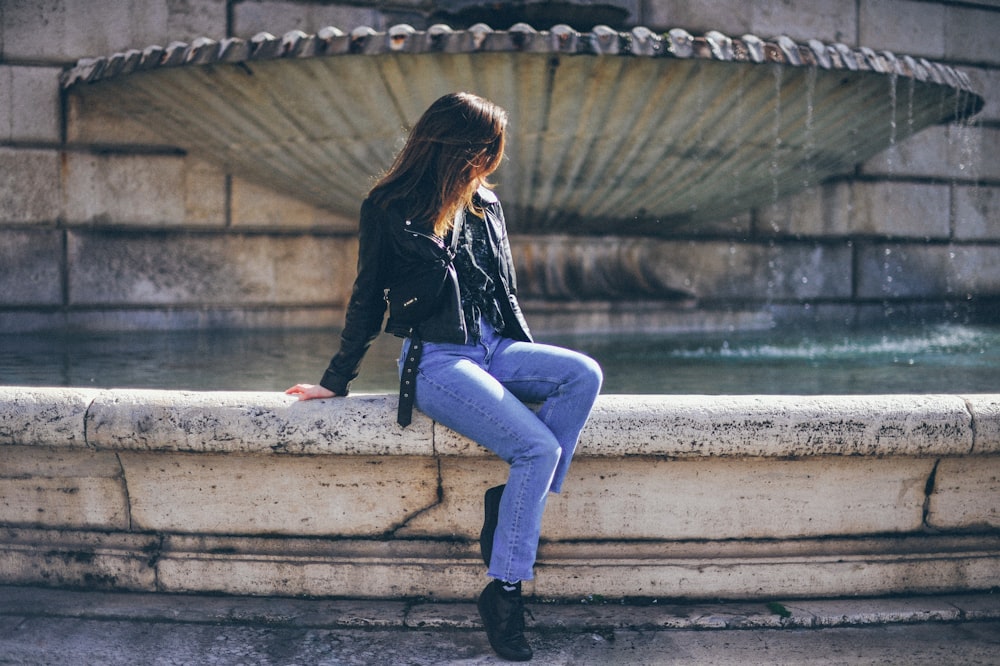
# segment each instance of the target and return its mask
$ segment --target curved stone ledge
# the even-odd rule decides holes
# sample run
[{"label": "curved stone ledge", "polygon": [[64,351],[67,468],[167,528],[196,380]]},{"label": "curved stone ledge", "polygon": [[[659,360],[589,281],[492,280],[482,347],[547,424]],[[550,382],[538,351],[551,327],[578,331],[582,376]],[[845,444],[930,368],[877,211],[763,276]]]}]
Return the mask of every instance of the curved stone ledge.
[{"label": "curved stone ledge", "polygon": [[405,430],[396,424],[395,396],[385,395],[355,396],[340,400],[303,402],[280,393],[222,392],[123,391],[107,391],[95,399],[87,415],[87,445],[96,448],[160,451],[325,454],[356,455],[433,455],[433,427],[429,419],[420,416]]},{"label": "curved stone ledge", "polygon": [[[259,594],[461,598],[477,588],[485,571],[477,553],[483,490],[504,480],[507,466],[480,448],[419,414],[407,430],[395,424],[395,396],[371,395],[302,403],[280,393],[154,391],[0,387],[0,583],[53,584],[122,589]],[[601,396],[562,494],[549,499],[534,594],[553,596],[789,597],[951,592],[991,589],[1000,582],[1000,394],[960,396]]]},{"label": "curved stone ledge", "polygon": [[[131,450],[218,453],[273,453],[357,455],[479,456],[491,454],[476,444],[418,414],[406,430],[395,424],[395,395],[354,395],[345,399],[302,402],[280,393],[0,387],[0,445],[33,445],[87,447],[99,450]],[[582,438],[578,455],[598,457],[656,456],[672,458],[854,456],[953,456],[1000,453],[1000,394],[934,395],[792,396],[601,395]]]},{"label": "curved stone ledge", "polygon": [[98,390],[0,387],[0,444],[10,445],[40,443],[53,443],[63,446],[87,446],[85,428],[86,413],[93,401],[102,393]]}]

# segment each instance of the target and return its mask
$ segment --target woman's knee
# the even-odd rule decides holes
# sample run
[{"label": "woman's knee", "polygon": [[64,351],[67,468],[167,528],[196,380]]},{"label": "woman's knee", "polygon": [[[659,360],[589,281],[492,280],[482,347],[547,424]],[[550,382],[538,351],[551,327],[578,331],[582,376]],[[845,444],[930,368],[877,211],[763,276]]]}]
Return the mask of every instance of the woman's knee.
[{"label": "woman's knee", "polygon": [[521,461],[529,462],[543,469],[554,469],[558,464],[562,454],[562,448],[555,436],[542,436],[526,439],[514,454],[511,464]]},{"label": "woman's knee", "polygon": [[585,389],[588,393],[592,393],[594,397],[599,393],[603,383],[603,370],[597,361],[583,354],[579,354],[578,362],[579,366],[578,370],[575,376],[575,382]]}]

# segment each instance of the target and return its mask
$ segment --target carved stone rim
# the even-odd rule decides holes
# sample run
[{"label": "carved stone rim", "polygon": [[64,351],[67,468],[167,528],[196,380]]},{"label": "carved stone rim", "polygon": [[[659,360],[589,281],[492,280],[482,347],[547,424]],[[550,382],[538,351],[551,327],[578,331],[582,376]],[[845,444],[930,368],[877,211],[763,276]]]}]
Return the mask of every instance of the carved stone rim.
[{"label": "carved stone rim", "polygon": [[546,53],[566,55],[593,55],[712,60],[749,63],[772,63],[798,67],[817,67],[829,70],[867,71],[944,85],[971,93],[970,113],[976,113],[984,104],[965,73],[950,66],[922,58],[836,43],[829,44],[813,39],[801,44],[784,35],[768,40],[749,34],[734,38],[713,30],[697,36],[679,27],[660,33],[641,26],[622,32],[600,24],[584,34],[562,23],[542,32],[523,22],[499,32],[482,22],[462,31],[440,23],[420,31],[407,24],[398,24],[381,33],[365,25],[346,32],[330,25],[311,35],[296,29],[278,37],[264,31],[247,40],[234,37],[217,40],[200,36],[189,43],[176,41],[165,47],[153,45],[141,50],[133,49],[101,57],[81,59],[61,77],[64,88],[158,68],[191,65],[229,64],[265,60],[353,55],[500,52]]}]

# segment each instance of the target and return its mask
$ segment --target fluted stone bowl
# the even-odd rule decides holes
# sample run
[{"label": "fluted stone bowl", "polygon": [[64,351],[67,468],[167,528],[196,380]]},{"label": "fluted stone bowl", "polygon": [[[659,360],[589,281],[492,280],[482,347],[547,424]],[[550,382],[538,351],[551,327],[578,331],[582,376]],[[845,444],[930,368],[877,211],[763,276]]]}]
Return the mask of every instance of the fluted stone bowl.
[{"label": "fluted stone bowl", "polygon": [[661,35],[640,27],[624,33],[600,26],[585,34],[562,25],[542,32],[522,23],[499,32],[481,24],[462,31],[438,24],[423,32],[401,24],[383,33],[360,27],[348,33],[332,27],[311,35],[296,31],[277,38],[264,32],[251,39],[197,40],[83,60],[64,75],[64,87],[104,111],[138,119],[172,143],[235,174],[347,216],[355,216],[361,199],[401,146],[405,130],[440,94],[461,89],[484,95],[507,108],[512,118],[507,160],[495,178],[514,232],[654,234],[744,211],[834,176],[927,126],[969,117],[984,105],[962,72],[924,59],[813,41],[802,45],[782,36],[769,42],[749,34],[735,39],[713,31],[699,37],[677,28]]}]

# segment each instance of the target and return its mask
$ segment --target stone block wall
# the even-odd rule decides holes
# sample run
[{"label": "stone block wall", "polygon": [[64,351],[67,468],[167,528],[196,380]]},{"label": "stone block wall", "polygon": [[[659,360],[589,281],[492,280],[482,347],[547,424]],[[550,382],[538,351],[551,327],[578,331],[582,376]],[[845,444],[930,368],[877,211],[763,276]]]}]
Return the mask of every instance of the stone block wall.
[{"label": "stone block wall", "polygon": [[[0,7],[0,333],[66,328],[108,329],[222,326],[338,326],[354,275],[355,223],[223,172],[163,143],[148,126],[105,118],[59,90],[59,74],[81,58],[204,36],[221,37],[364,25],[380,30],[404,21],[421,29],[442,17],[459,17],[475,3],[463,0],[329,3],[298,1],[193,0],[184,3],[59,0],[45,3],[11,0]],[[945,125],[928,128],[857,167],[855,173],[735,218],[684,230],[682,237],[649,243],[642,251],[657,256],[674,284],[687,284],[701,311],[769,311],[764,319],[825,317],[847,321],[884,316],[887,310],[919,316],[997,318],[1000,307],[1000,58],[994,46],[1000,11],[994,2],[943,2],[908,0],[723,0],[707,3],[678,0],[607,0],[623,16],[620,27],[670,28],[837,42],[940,60],[967,72],[987,104],[971,126]],[[537,246],[576,245],[578,253],[609,247],[608,239],[518,239],[526,296],[545,293]],[[896,90],[900,127],[906,123],[906,89]],[[552,310],[550,303],[529,300],[530,310]],[[586,17],[588,3],[580,3],[573,16]]]},{"label": "stone block wall", "polygon": [[76,98],[60,94],[59,74],[81,57],[139,46],[229,33],[227,2],[205,0],[171,8],[159,1],[89,3],[69,0],[44,4],[15,1],[0,6],[0,259],[0,333],[66,328],[99,329],[187,328],[241,326],[329,326],[337,324],[353,278],[356,249],[354,223],[227,174],[164,143],[146,126],[96,115]]}]

